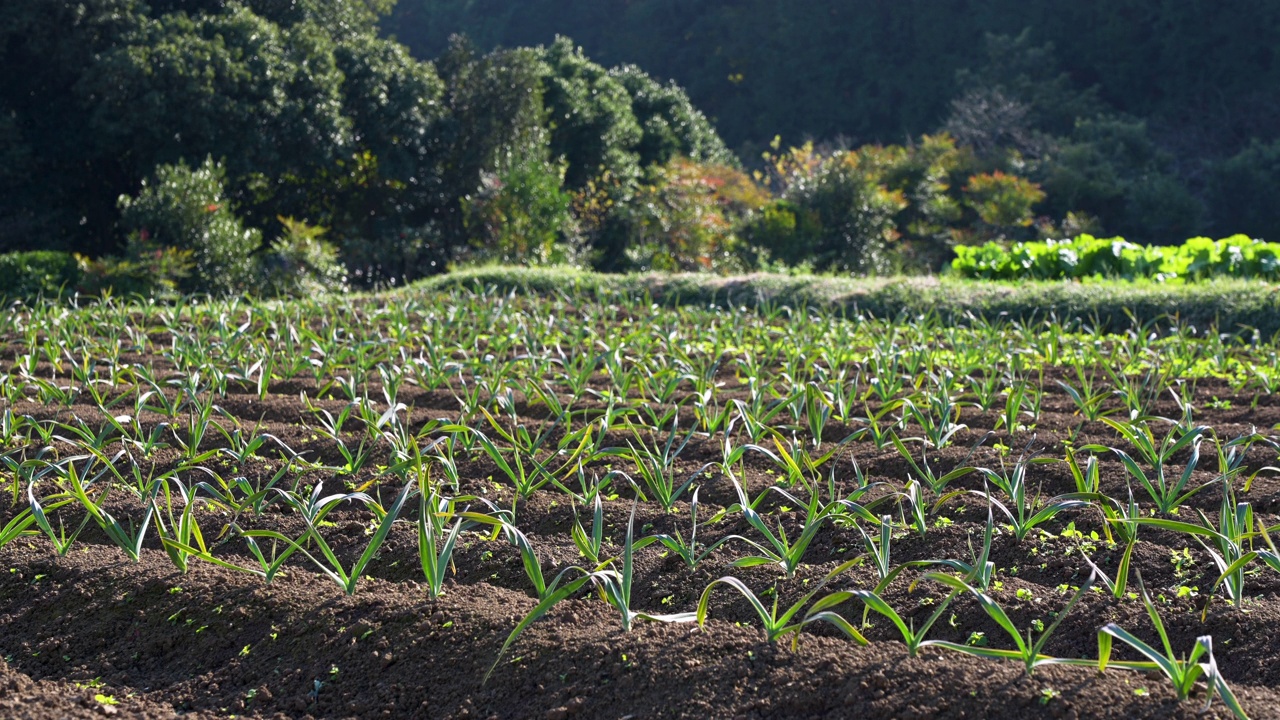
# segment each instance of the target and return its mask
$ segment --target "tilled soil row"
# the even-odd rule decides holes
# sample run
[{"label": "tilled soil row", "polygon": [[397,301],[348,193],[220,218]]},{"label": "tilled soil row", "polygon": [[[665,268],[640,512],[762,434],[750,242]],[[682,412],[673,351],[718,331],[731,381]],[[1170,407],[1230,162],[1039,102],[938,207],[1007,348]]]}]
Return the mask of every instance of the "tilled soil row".
[{"label": "tilled soil row", "polygon": [[[421,586],[413,525],[399,522],[352,598],[296,556],[273,584],[201,562],[179,575],[152,536],[136,565],[91,528],[64,558],[53,557],[44,538],[23,539],[0,550],[6,572],[0,578],[0,717],[168,716],[401,717],[925,717],[1227,717],[1221,702],[1201,716],[1203,697],[1179,704],[1163,678],[1113,670],[1103,675],[1084,668],[1042,668],[1029,678],[1019,666],[929,650],[909,659],[892,625],[873,614],[864,649],[822,626],[807,627],[798,648],[765,641],[750,604],[727,587],[716,591],[707,626],[645,624],[624,633],[613,609],[584,593],[559,605],[526,632],[484,681],[507,634],[535,604],[517,552],[510,545],[465,535],[445,597],[431,601]],[[1198,635],[1212,634],[1219,665],[1253,718],[1280,717],[1280,652],[1270,634],[1280,616],[1280,577],[1268,570],[1248,576],[1245,613],[1216,598],[1200,621],[1217,574],[1206,553],[1187,536],[1145,527],[1133,563],[1157,597],[1175,649],[1188,651]],[[1091,534],[1105,534],[1096,510],[1064,513],[1021,542],[1002,531],[993,546],[999,599],[1018,628],[1049,621],[1088,574],[1082,551],[1113,573],[1120,553]],[[637,555],[632,603],[649,612],[690,612],[711,580],[730,573],[764,596],[789,603],[811,589],[829,570],[862,552],[862,536],[855,528],[829,523],[819,533],[793,579],[773,567],[733,568],[749,548],[731,542],[692,570],[655,544]],[[932,516],[926,537],[904,532],[895,538],[894,563],[932,558],[969,559],[986,517],[986,502],[972,494],[951,499]],[[1097,627],[1112,621],[1157,645],[1142,603],[1090,593],[1067,617],[1045,651],[1063,657],[1095,657]],[[299,397],[236,395],[220,402],[248,427],[260,425],[315,462],[340,462],[332,443],[314,436]],[[548,489],[518,503],[517,523],[536,546],[548,576],[581,560],[568,532],[574,516],[567,499]],[[1061,459],[1065,442],[1118,444],[1118,436],[1102,423],[1083,423],[1061,393],[1051,393],[1038,425],[1035,448]],[[965,410],[954,445],[928,456],[939,475],[965,462],[999,468],[1002,458],[989,444],[970,455],[970,447],[996,426],[996,415]],[[1280,416],[1277,397],[1197,409],[1197,419],[1228,439],[1255,426],[1266,433]],[[971,598],[954,602],[931,637],[1009,648],[1009,640]],[[911,468],[895,451],[861,440],[846,448],[870,481],[887,483],[866,499],[901,488]],[[882,592],[886,600],[919,627],[944,595],[912,571]],[[370,515],[359,508],[335,510],[325,536],[346,565],[363,552]],[[492,462],[463,460],[461,490],[512,508],[514,497]],[[688,497],[668,513],[643,502],[636,513],[636,533],[687,531]],[[617,555],[632,511],[629,492],[605,503],[605,555]],[[701,519],[737,501],[735,490],[721,473],[700,483]],[[692,441],[676,466],[681,477],[721,457],[720,436]],[[1047,497],[1075,489],[1062,463],[1032,468],[1034,489]],[[1280,506],[1280,481],[1263,473],[1243,499],[1268,516]],[[750,455],[739,479],[754,496],[779,479],[763,456]],[[451,394],[440,390],[419,394],[413,424],[457,411]],[[240,519],[242,525],[300,535],[302,521],[272,505],[261,517]],[[237,468],[217,457],[217,472],[261,482],[284,463],[261,459]],[[350,479],[312,468],[296,479],[336,491],[372,480],[372,470]],[[1101,454],[1101,488],[1119,498],[1129,485],[1121,462]],[[44,419],[97,418],[97,408],[54,409],[22,402],[14,411]],[[774,496],[758,509],[796,536],[800,511]],[[699,530],[700,542],[756,532],[737,516]],[[1216,519],[1221,491],[1212,486],[1189,501],[1181,519],[1193,521],[1194,510]],[[877,578],[868,562],[833,581],[830,590],[874,587]],[[251,561],[238,539],[218,546],[218,557],[246,566]],[[1011,447],[1010,466],[1032,434],[999,432],[994,439]],[[1192,483],[1212,481],[1216,460],[1207,452]],[[841,494],[856,489],[852,463],[835,477]],[[157,472],[177,465],[172,447],[152,458]],[[543,419],[539,409],[521,405],[520,421],[534,427]],[[202,525],[211,536],[226,517],[201,511]],[[853,601],[838,610],[860,627],[862,607]],[[977,474],[955,481],[949,489],[981,490]],[[117,517],[130,517],[128,497],[106,503]],[[1201,394],[1230,397],[1224,384],[1205,381]],[[8,520],[25,505],[0,501],[0,518]],[[823,438],[825,451],[850,428],[832,427]],[[1157,411],[1176,417],[1177,406],[1163,400]],[[388,452],[380,447],[368,465],[385,464]],[[388,481],[380,487],[384,500],[400,488]],[[329,398],[315,403],[334,411],[344,403]],[[151,428],[167,419],[148,413],[143,424]],[[1127,648],[1117,647],[1117,658],[1137,659]]]},{"label": "tilled soil row", "polygon": [[[345,596],[312,572],[293,571],[270,585],[205,564],[178,575],[160,553],[146,552],[136,565],[110,549],[87,546],[63,558],[16,544],[0,552],[10,576],[0,587],[0,631],[8,663],[0,666],[0,706],[8,717],[161,717],[235,714],[262,717],[824,717],[1073,717],[1156,718],[1227,717],[1220,703],[1203,715],[1198,702],[1177,702],[1164,679],[1118,670],[1047,668],[1029,677],[1013,663],[982,662],[929,650],[909,659],[899,643],[875,642],[865,648],[825,635],[803,635],[797,649],[765,642],[757,629],[712,619],[707,626],[642,624],[624,634],[614,614],[599,601],[569,600],[531,628],[484,681],[501,641],[534,600],[498,586],[454,584],[443,598],[429,602],[415,583],[372,581],[355,596]],[[1280,693],[1239,681],[1235,687],[1253,718],[1280,717]],[[94,698],[110,696],[115,706]]]}]

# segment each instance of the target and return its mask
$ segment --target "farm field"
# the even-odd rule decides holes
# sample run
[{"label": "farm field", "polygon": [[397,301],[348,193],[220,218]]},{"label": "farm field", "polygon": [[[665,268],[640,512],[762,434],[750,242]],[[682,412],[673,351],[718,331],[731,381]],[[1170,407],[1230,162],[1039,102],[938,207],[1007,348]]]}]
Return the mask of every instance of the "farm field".
[{"label": "farm field", "polygon": [[565,293],[535,296],[456,288],[292,302],[37,307],[0,316],[0,715],[7,717],[718,717],[1280,717],[1280,651],[1271,633],[1280,617],[1280,469],[1280,347],[1272,337],[1153,320],[1105,333],[1079,320],[1026,323],[974,318],[959,327],[935,317],[878,318],[766,305],[754,309],[656,305],[636,298]]}]

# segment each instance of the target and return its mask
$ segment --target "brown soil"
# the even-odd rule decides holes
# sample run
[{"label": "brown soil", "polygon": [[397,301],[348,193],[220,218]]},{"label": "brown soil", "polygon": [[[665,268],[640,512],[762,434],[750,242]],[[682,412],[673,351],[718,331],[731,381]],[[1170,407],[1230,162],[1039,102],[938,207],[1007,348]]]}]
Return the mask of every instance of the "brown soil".
[{"label": "brown soil", "polygon": [[[99,531],[87,530],[64,558],[40,535],[0,548],[0,716],[20,718],[103,717],[356,717],[509,718],[744,717],[1091,717],[1229,717],[1220,701],[1203,714],[1203,689],[1179,703],[1165,678],[1119,670],[1048,667],[1029,677],[1020,666],[927,649],[910,658],[891,624],[874,614],[862,648],[823,626],[807,627],[796,646],[767,642],[749,605],[729,588],[715,591],[707,626],[642,624],[624,633],[614,610],[585,593],[558,605],[520,638],[486,683],[483,679],[508,633],[536,603],[514,547],[465,534],[444,597],[431,601],[422,585],[413,524],[398,523],[353,597],[297,557],[273,583],[197,561],[185,575],[177,572],[153,535],[134,564]],[[1200,635],[1212,635],[1219,666],[1253,718],[1280,718],[1280,647],[1270,634],[1280,619],[1280,575],[1266,571],[1250,576],[1244,612],[1216,599],[1200,617],[1217,574],[1207,554],[1185,536],[1144,528],[1134,563],[1156,596],[1175,648],[1187,650]],[[801,595],[831,569],[862,552],[861,535],[852,526],[824,525],[793,579],[767,567],[736,569],[728,564],[747,553],[745,545],[730,541],[693,570],[655,545],[638,552],[632,604],[651,612],[692,611],[711,580],[732,573],[759,593],[774,587],[784,603]],[[994,593],[1020,628],[1048,619],[1067,602],[1060,586],[1079,585],[1087,574],[1081,546],[1109,573],[1120,556],[1103,542],[1062,537],[1069,521],[1086,536],[1103,530],[1096,510],[1066,512],[1021,542],[1003,531],[992,550],[1001,587]],[[217,401],[227,415],[261,427],[313,461],[339,462],[332,444],[316,438],[297,393],[318,389],[306,378],[277,383],[263,402],[247,387]],[[1141,603],[1091,593],[1068,615],[1045,650],[1053,656],[1095,658],[1098,626],[1113,621],[1155,644],[1157,640]],[[986,503],[971,494],[946,503],[924,537],[905,533],[894,542],[894,561],[968,557],[985,521]],[[537,548],[547,575],[581,560],[568,532],[574,516],[567,496],[548,490],[519,503],[518,524]],[[1082,422],[1063,393],[1050,391],[1033,443],[1046,457],[1062,458],[1065,442],[1117,444],[1117,436],[1105,424]],[[1231,398],[1236,409],[1202,409],[1197,419],[1227,437],[1280,422],[1280,397],[1234,397],[1225,385],[1202,381],[1195,398]],[[981,632],[994,648],[1011,642],[973,600],[958,599],[930,636],[962,643]],[[901,487],[909,468],[896,452],[859,440],[847,449],[870,480]],[[890,604],[919,625],[944,593],[906,573],[883,593]],[[929,460],[940,473],[957,466],[997,419],[966,407],[961,419],[971,427]],[[366,512],[346,507],[331,515],[330,541],[347,564],[364,550]],[[461,461],[462,489],[511,508],[512,493],[487,460]],[[634,521],[638,533],[688,531],[688,494],[671,514],[642,502]],[[414,426],[458,412],[449,391],[408,391]],[[259,482],[272,476],[283,461],[216,458],[205,464],[217,473]],[[629,492],[606,502],[606,551],[617,553],[633,507]],[[728,479],[717,474],[701,483],[699,518],[705,520],[737,498]],[[43,420],[80,418],[97,428],[100,411],[90,406],[51,408],[29,401],[11,409]],[[1262,473],[1245,499],[1272,524],[1280,499],[1280,482]],[[1075,489],[1066,466],[1032,466],[1033,487],[1047,496]],[[684,475],[720,456],[721,437],[693,440],[678,461]],[[300,533],[301,521],[276,505],[241,525]],[[742,519],[731,519],[699,528],[700,542],[755,533]],[[748,456],[744,481],[754,494],[774,482],[764,457]],[[1121,463],[1100,454],[1103,491],[1122,495],[1126,484]],[[837,578],[830,589],[873,587],[877,577],[867,563]],[[1195,508],[1215,517],[1221,496],[1215,486],[1192,498],[1181,518],[1192,521]],[[300,482],[323,481],[331,491],[371,479],[369,470],[353,479],[310,470]],[[760,508],[770,522],[795,528],[798,512],[774,500]],[[251,561],[241,540],[223,540],[215,544],[217,556],[240,565]],[[844,493],[856,488],[852,462],[838,463],[835,482]],[[989,441],[972,456],[975,464],[999,468],[1001,457]],[[211,540],[228,517],[205,508],[199,516]],[[1032,435],[997,433],[996,439],[1014,448],[1010,464]],[[123,492],[107,503],[119,518],[138,509]],[[163,470],[179,462],[171,447],[144,463]],[[537,428],[540,413],[517,398],[523,422]],[[2,499],[0,522],[26,506]],[[953,487],[980,490],[982,481],[972,474]],[[823,449],[852,429],[828,428]],[[840,612],[857,622],[862,606],[850,602]],[[1177,567],[1170,557],[1186,549],[1194,562]],[[1212,457],[1193,478],[1211,481]],[[387,461],[386,447],[376,450],[369,467]],[[392,482],[379,488],[384,501],[399,489]],[[1275,463],[1261,450],[1250,467]],[[81,518],[69,512],[62,520],[73,527]],[[202,449],[227,444],[216,435]],[[341,400],[316,402],[335,411]],[[1117,645],[1117,658],[1137,658]],[[145,415],[145,427],[165,420]]]}]

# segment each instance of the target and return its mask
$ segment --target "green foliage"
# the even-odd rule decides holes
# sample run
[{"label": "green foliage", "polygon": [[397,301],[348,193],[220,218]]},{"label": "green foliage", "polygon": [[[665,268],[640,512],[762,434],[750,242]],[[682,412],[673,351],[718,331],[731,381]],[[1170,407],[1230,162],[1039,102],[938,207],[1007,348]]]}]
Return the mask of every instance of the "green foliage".
[{"label": "green foliage", "polygon": [[1272,280],[1280,278],[1280,243],[1270,243],[1239,235],[1216,241],[1202,237],[1188,239],[1181,247],[1140,246],[1120,238],[1098,238],[1085,234],[1071,240],[1017,243],[1007,248],[997,243],[956,248],[957,257],[951,267],[963,277],[990,279],[1029,279],[1046,280],[1100,276],[1128,279],[1151,278],[1163,281],[1174,280],[1196,281],[1216,277],[1261,278]]},{"label": "green foliage", "polygon": [[256,274],[251,256],[262,244],[261,233],[245,227],[232,211],[224,192],[225,172],[223,165],[208,158],[199,167],[191,168],[184,164],[157,167],[152,178],[145,180],[137,196],[121,196],[119,200],[122,221],[141,243],[154,242],[158,247],[192,251],[193,273],[178,284],[182,292],[207,292],[217,294],[244,293],[253,289]]},{"label": "green foliage", "polygon": [[[768,265],[774,258],[774,254],[780,250],[790,261],[790,266],[796,266],[804,262],[797,263],[794,257],[788,256],[785,250],[796,236],[797,231],[799,207],[787,200],[774,199],[761,208],[759,212],[746,223],[742,232],[751,254],[755,256],[755,265]],[[789,264],[783,261],[784,266]]]},{"label": "green foliage", "polygon": [[543,83],[551,155],[565,160],[564,186],[576,192],[577,229],[581,239],[592,247],[594,264],[601,269],[724,267],[734,229],[711,197],[715,191],[689,177],[691,164],[671,165],[682,157],[705,165],[712,176],[737,163],[705,117],[693,107],[686,94],[677,85],[662,85],[637,68],[628,66],[609,71],[589,60],[569,38],[559,37],[542,52],[548,71]]},{"label": "green foliage", "polygon": [[722,274],[744,269],[739,231],[745,219],[768,200],[768,196],[743,173],[727,166],[705,165],[678,157],[664,165],[652,167],[636,198],[626,210],[629,234],[626,253],[630,267],[643,270],[682,271],[711,270]]},{"label": "green foliage", "polygon": [[[1128,108],[1112,82],[1061,23],[1079,10],[984,9],[959,18],[937,7],[900,24],[851,22],[868,9],[798,3],[781,23],[742,21],[776,12],[753,0],[727,16],[721,8],[572,0],[551,10],[537,1],[493,13],[493,33],[524,17],[517,49],[483,52],[459,37],[433,46],[434,63],[413,58],[406,47],[379,35],[378,17],[392,9],[390,0],[155,0],[90,0],[75,4],[12,0],[0,12],[0,127],[0,250],[39,247],[73,250],[96,260],[86,289],[239,292],[301,293],[342,284],[325,246],[308,240],[261,248],[277,217],[303,218],[326,231],[354,286],[396,285],[468,262],[587,263],[604,270],[803,268],[857,274],[944,268],[957,244],[1123,232],[1135,242],[1161,242],[1219,228],[1265,236],[1277,223],[1270,208],[1278,151],[1262,142],[1210,167],[1206,183],[1167,112],[1146,123],[1144,107]],[[905,129],[950,128],[900,145],[807,146],[781,154],[776,141],[756,182],[729,177],[741,166],[716,131],[723,126],[745,152],[778,131],[796,135],[807,133],[899,138]],[[207,157],[219,158],[216,210],[204,216],[147,184],[136,202],[116,203],[160,168],[186,168]],[[651,26],[661,18],[687,26],[681,48],[655,57],[641,47],[598,43],[601,34]],[[916,60],[876,64],[868,59],[923,42],[941,63],[909,72]],[[433,0],[417,10],[458,27],[476,8]],[[789,87],[765,112],[741,112],[768,82]],[[609,70],[605,60],[641,59],[646,70],[689,78],[690,92],[626,63]],[[1214,145],[1220,157],[1236,151],[1251,131],[1236,133]],[[1158,13],[1185,30],[1192,15],[1166,8]],[[775,49],[802,40],[803,52],[779,59]],[[586,37],[594,59],[559,30]],[[696,58],[709,74],[679,75]],[[812,53],[835,42],[842,49],[832,57]],[[165,237],[148,213],[169,217]],[[935,67],[968,68],[950,78]],[[714,109],[714,124],[691,99]],[[1104,21],[1098,32],[1124,33]]]},{"label": "green foliage", "polygon": [[887,189],[901,193],[906,204],[895,217],[896,229],[904,243],[903,252],[916,264],[931,268],[938,267],[949,255],[949,246],[960,236],[970,234],[964,229],[974,221],[965,212],[964,198],[957,192],[967,174],[972,174],[976,166],[972,152],[958,147],[954,139],[944,133],[937,135],[926,135],[904,146],[865,146],[857,150],[864,164],[875,169],[880,181]]},{"label": "green foliage", "polygon": [[1048,205],[1059,210],[1086,210],[1096,215],[1113,216],[1123,211],[1124,197],[1125,167],[1145,166],[1154,158],[1155,150],[1142,125],[1120,121],[1086,120],[1078,122],[1069,140],[1060,144],[1054,151],[1054,161],[1043,170],[1042,179],[1048,195]]},{"label": "green foliage", "polygon": [[[1184,152],[1209,154],[1217,144],[1254,136],[1276,138],[1273,118],[1280,98],[1280,65],[1266,59],[1280,24],[1280,8],[1265,0],[1244,0],[1228,14],[1209,0],[1162,3],[1068,4],[997,0],[981,3],[901,3],[751,0],[729,3],[683,3],[670,0],[530,0],[515,4],[453,0],[402,1],[383,25],[423,58],[442,52],[450,33],[467,33],[483,48],[547,43],[558,33],[573,36],[597,62],[633,62],[656,76],[675,79],[716,123],[720,134],[747,159],[779,132],[789,140],[850,136],[865,142],[888,142],[936,129],[947,116],[949,101],[973,87],[1003,87],[1005,94],[1030,107],[1030,121],[1052,135],[1069,136],[1073,122],[1103,110],[1151,120],[1179,139]],[[1112,231],[1133,234],[1133,228],[1116,226]],[[951,68],[970,69],[958,78]]]},{"label": "green foliage", "polygon": [[122,253],[127,236],[118,233],[118,195],[132,193],[156,166],[220,157],[225,167],[225,192],[249,226],[265,228],[279,215],[308,218],[325,227],[368,282],[423,273],[431,261],[385,268],[370,258],[415,256],[397,247],[399,238],[423,236],[441,211],[440,161],[447,134],[441,127],[444,89],[431,64],[412,59],[403,46],[377,36],[376,19],[391,3],[338,0],[253,0],[248,3],[94,0],[74,6],[19,0],[0,9],[0,51],[9,72],[0,84],[0,158],[13,160],[14,174],[0,173],[0,247],[28,244],[21,233],[41,230],[49,245],[98,256]]},{"label": "green foliage", "polygon": [[[753,0],[731,3],[680,3],[669,0],[532,0],[514,5],[457,0],[405,0],[383,26],[425,58],[442,52],[450,33],[467,33],[482,48],[548,44],[558,33],[572,36],[597,63],[634,63],[656,77],[675,79],[749,166],[776,133],[788,140],[855,138],[858,144],[900,142],[900,138],[947,129],[962,147],[973,147],[988,165],[970,173],[1000,170],[1039,183],[1049,196],[1037,209],[1061,231],[1067,214],[1095,219],[1072,230],[1123,235],[1137,242],[1165,244],[1198,234],[1239,232],[1267,237],[1276,225],[1237,224],[1245,212],[1266,214],[1265,190],[1233,207],[1223,201],[1233,194],[1205,191],[1205,170],[1247,147],[1253,137],[1266,144],[1280,138],[1280,127],[1270,120],[1280,107],[1280,65],[1267,58],[1280,24],[1280,8],[1263,0],[1246,0],[1230,14],[1218,13],[1212,2],[1063,5],[994,0],[977,6],[961,3],[897,3]],[[1133,134],[1157,156],[1112,154],[1109,140],[1094,136],[1100,124],[1107,134]],[[634,102],[633,112],[651,140],[643,114]],[[642,165],[666,160],[642,154]]]},{"label": "green foliage", "polygon": [[[1098,98],[1097,87],[1079,88],[1062,68],[1053,42],[1036,45],[1031,28],[1023,28],[1016,36],[986,32],[983,53],[975,64],[958,72],[956,82],[963,93],[997,93],[1025,109],[1024,126],[1006,129],[1013,137],[962,138],[963,143],[976,146],[988,144],[993,147],[1010,147],[1010,141],[1035,143],[1033,128],[1057,135],[1069,134],[1076,118],[1096,116],[1106,107]],[[970,131],[982,134],[991,128],[969,127]],[[952,122],[960,120],[953,102]],[[1024,146],[1015,148],[1023,152],[1033,148]]]},{"label": "green foliage", "polygon": [[[139,28],[118,38],[114,46],[87,70],[80,83],[93,93],[89,108],[95,133],[116,147],[134,151],[129,156],[139,163],[168,162],[197,153],[224,157],[232,176],[258,171],[273,177],[288,173],[303,173],[334,158],[350,140],[351,121],[343,115],[340,93],[342,78],[333,57],[333,40],[323,28],[306,23],[283,28],[239,5],[229,5],[224,13],[193,15],[178,13],[140,19]],[[135,171],[148,172],[149,166],[134,166]]]},{"label": "green foliage", "polygon": [[673,82],[662,85],[635,65],[626,65],[609,71],[610,76],[619,82],[630,96],[632,111],[643,133],[635,149],[642,167],[666,163],[678,155],[700,162],[727,165],[736,164],[736,159],[718,135],[710,121],[693,104],[684,90]]},{"label": "green foliage", "polygon": [[998,236],[1004,229],[1029,226],[1032,221],[1032,206],[1044,199],[1045,195],[1036,184],[1022,178],[997,171],[972,176],[963,190],[966,196],[966,204],[975,211],[983,224],[990,226]]},{"label": "green foliage", "polygon": [[304,217],[329,229],[328,239],[338,247],[355,283],[366,286],[417,277],[433,272],[432,259],[440,250],[435,224],[442,205],[439,163],[443,151],[444,85],[432,65],[413,60],[403,47],[370,35],[357,35],[335,45],[334,60],[342,76],[342,104],[356,137],[347,154],[313,176],[301,176],[258,201],[262,215]]},{"label": "green foliage", "polygon": [[570,211],[571,195],[562,188],[565,166],[548,160],[545,141],[530,148],[514,150],[495,172],[485,174],[478,192],[462,199],[473,246],[469,259],[481,262],[494,261],[509,264],[563,264],[576,260],[573,246],[563,240],[570,234],[572,219]]},{"label": "green foliage", "polygon": [[[1146,122],[1114,113],[1100,98],[1097,87],[1078,87],[1061,68],[1053,44],[1033,45],[1029,29],[1016,36],[987,35],[987,59],[975,69],[961,70],[956,77],[964,92],[952,104],[952,111],[945,125],[962,145],[972,148],[980,160],[989,165],[978,178],[1013,171],[1037,182],[1048,193],[1031,202],[1015,202],[1004,209],[1013,212],[983,234],[992,239],[1026,239],[1027,233],[1011,234],[1004,229],[1031,226],[1030,206],[1041,202],[1045,216],[1034,220],[1039,237],[1057,236],[1069,227],[1076,232],[1120,228],[1137,241],[1163,243],[1203,231],[1203,208],[1188,188],[1187,163],[1176,173],[1173,154],[1160,148],[1148,133]],[[974,206],[982,214],[1007,214],[984,199],[986,207]],[[1008,199],[1024,194],[1016,191]]]},{"label": "green foliage", "polygon": [[270,296],[307,297],[327,292],[343,291],[346,287],[346,274],[335,247],[323,239],[326,229],[287,217],[279,217],[283,232],[258,259],[262,281],[255,289],[255,293]]},{"label": "green foliage", "polygon": [[[810,261],[817,269],[865,274],[889,270],[889,245],[898,236],[893,219],[908,205],[901,191],[892,191],[883,186],[877,168],[856,152],[845,151],[823,154],[806,145],[774,159],[772,183],[785,206],[774,206],[773,212],[763,219],[769,224],[752,235],[769,244],[763,246],[774,258],[791,265]],[[786,214],[794,215],[794,225]]]},{"label": "green foliage", "polygon": [[[529,49],[505,50],[478,57],[464,40],[456,39],[448,54],[440,60],[440,72],[448,89],[445,99],[447,109],[442,131],[447,141],[443,154],[438,191],[442,197],[437,227],[431,228],[437,246],[434,253],[422,256],[422,262],[443,261],[433,269],[442,271],[458,249],[466,247],[464,240],[468,236],[466,198],[477,192],[486,177],[491,177],[499,171],[514,149],[528,149],[546,141],[541,81],[548,71],[538,51]],[[407,278],[423,274],[421,266],[416,273],[406,273]],[[411,232],[402,238],[411,239],[416,235]]]},{"label": "green foliage", "polygon": [[639,156],[632,149],[642,141],[643,134],[631,107],[631,98],[623,84],[603,67],[589,60],[569,38],[558,37],[541,54],[548,72],[543,82],[545,104],[551,133],[550,148],[553,156],[563,157],[567,162],[565,181],[569,188],[581,188],[592,178],[606,172],[617,178],[634,178],[640,174]]},{"label": "green foliage", "polygon": [[1221,224],[1251,235],[1280,240],[1280,207],[1276,204],[1280,195],[1280,140],[1265,143],[1256,141],[1214,168],[1210,179],[1209,202],[1214,217]]},{"label": "green foliage", "polygon": [[[1156,172],[1140,176],[1127,186],[1125,209],[1121,226],[1127,228],[1134,228],[1135,241],[1164,245],[1204,229],[1204,215],[1202,202],[1194,196],[1183,181],[1172,174]],[[1243,229],[1231,215],[1222,215],[1223,225],[1233,230]]]},{"label": "green foliage", "polygon": [[[770,258],[788,265],[857,273],[884,272],[892,268],[937,270],[951,259],[951,246],[998,238],[1034,238],[1032,208],[1045,197],[1037,184],[1024,177],[997,169],[988,173],[972,149],[958,146],[953,138],[945,134],[924,136],[906,145],[866,145],[853,150],[821,151],[810,143],[781,152],[779,137],[765,155],[767,171],[756,176],[765,181],[778,198],[753,215],[744,233],[754,250],[761,251],[762,263]],[[856,260],[865,254],[870,260]]]},{"label": "green foliage", "polygon": [[0,254],[0,298],[10,301],[15,300],[31,301],[40,298],[54,298],[74,292],[83,275],[82,265],[73,254],[54,251],[29,251]]},{"label": "green foliage", "polygon": [[1078,120],[1071,134],[1055,141],[1036,174],[1047,194],[1044,206],[1048,214],[1059,217],[1074,212],[1105,219],[1110,226],[1124,227],[1135,241],[1163,244],[1193,234],[1202,226],[1204,214],[1200,201],[1191,194],[1185,183],[1174,174],[1172,155],[1158,148],[1149,135],[1145,122],[1106,117]]},{"label": "green foliage", "polygon": [[153,297],[172,295],[177,291],[179,284],[190,276],[194,265],[192,250],[160,246],[154,242],[142,240],[137,233],[130,237],[123,256],[108,256],[86,261],[86,271],[80,287],[88,295],[101,297],[105,295]]}]

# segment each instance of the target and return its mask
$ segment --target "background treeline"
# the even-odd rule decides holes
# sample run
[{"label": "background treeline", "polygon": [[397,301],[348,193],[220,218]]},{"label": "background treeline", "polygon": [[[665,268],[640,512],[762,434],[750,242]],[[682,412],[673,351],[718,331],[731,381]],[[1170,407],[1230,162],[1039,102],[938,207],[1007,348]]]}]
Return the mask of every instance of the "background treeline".
[{"label": "background treeline", "polygon": [[481,48],[543,44],[559,33],[570,36],[601,64],[637,64],[656,76],[675,79],[712,120],[727,143],[750,165],[776,134],[792,145],[811,138],[847,144],[898,143],[948,127],[962,143],[1001,144],[1020,150],[1031,166],[1024,170],[1049,193],[1041,214],[1060,217],[1068,210],[1084,210],[1099,220],[1095,229],[1145,242],[1170,243],[1198,234],[1276,234],[1280,212],[1274,208],[1280,145],[1280,4],[1266,0],[1083,0],[1068,3],[1015,0],[708,0],[401,0],[383,27],[423,58],[442,52],[451,33],[466,33]]},{"label": "background treeline", "polygon": [[[463,3],[405,0],[392,16],[393,0],[87,0],[79,3],[8,0],[0,8],[0,251],[53,250],[81,257],[25,255],[0,264],[0,276],[28,272],[87,291],[299,294],[334,288],[403,282],[467,263],[574,264],[608,270],[650,269],[735,271],[780,267],[861,273],[942,269],[960,246],[1114,231],[1144,243],[1165,243],[1208,232],[1238,231],[1261,237],[1279,225],[1280,147],[1263,117],[1276,92],[1269,44],[1247,40],[1277,23],[1269,4],[1198,28],[1210,36],[1237,27],[1239,46],[1167,46],[1152,59],[1130,54],[1132,87],[1097,53],[1091,76],[1075,41],[1053,48],[1048,9],[1019,15],[1033,30],[983,36],[1014,21],[960,12],[961,3],[800,3],[772,8],[760,3]],[[1194,2],[1144,10],[1140,17],[1064,8],[1082,36],[1122,33],[1157,20],[1175,38],[1192,32]],[[671,68],[716,110],[713,124],[681,88],[639,68]],[[1180,103],[1215,86],[1214,120]],[[591,53],[549,31],[552,27],[588,38]],[[751,74],[758,65],[785,87]],[[469,31],[477,42],[440,32]],[[388,37],[415,42],[415,52]]]}]

